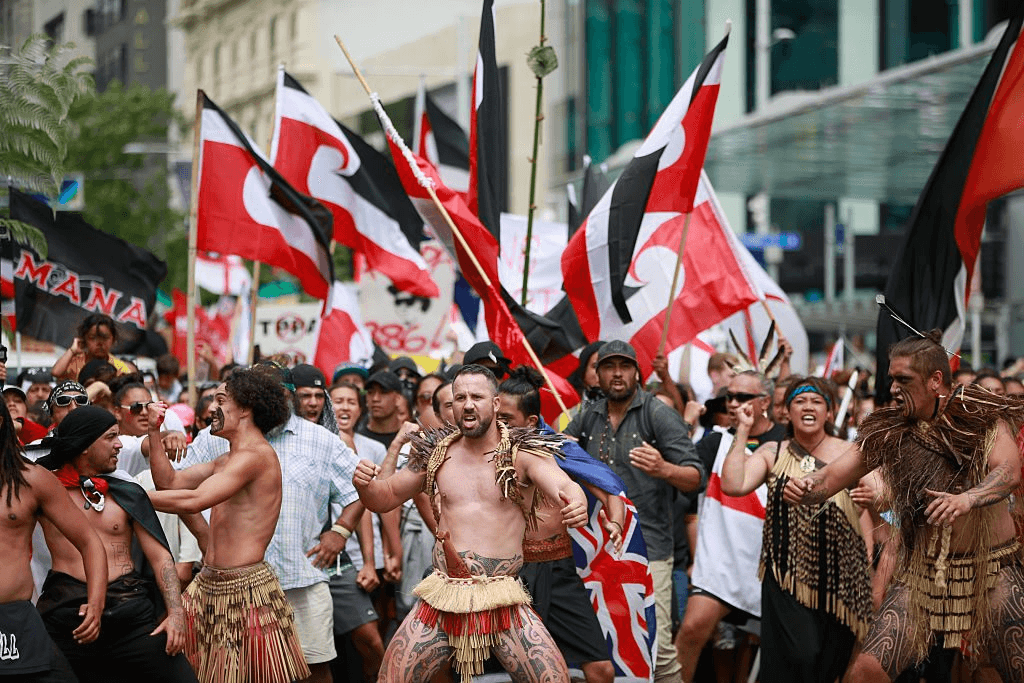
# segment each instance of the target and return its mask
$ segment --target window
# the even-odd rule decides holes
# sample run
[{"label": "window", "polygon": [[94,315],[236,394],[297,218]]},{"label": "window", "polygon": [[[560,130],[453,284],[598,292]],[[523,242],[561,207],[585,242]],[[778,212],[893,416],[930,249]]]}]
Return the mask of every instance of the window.
[{"label": "window", "polygon": [[65,21],[64,13],[62,12],[44,25],[44,32],[48,38],[51,45],[64,43]]},{"label": "window", "polygon": [[880,68],[885,69],[919,60],[952,49],[958,33],[958,2],[954,0],[941,4],[943,11],[934,3],[927,0],[882,0],[880,10]]}]

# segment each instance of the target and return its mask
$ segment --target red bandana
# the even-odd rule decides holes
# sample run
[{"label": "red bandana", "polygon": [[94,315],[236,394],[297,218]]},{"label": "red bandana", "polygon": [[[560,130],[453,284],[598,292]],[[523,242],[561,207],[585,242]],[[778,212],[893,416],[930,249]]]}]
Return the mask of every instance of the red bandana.
[{"label": "red bandana", "polygon": [[53,473],[65,488],[79,488],[83,479],[91,479],[96,491],[102,494],[106,495],[109,485],[105,479],[98,477],[87,478],[82,476],[70,463],[66,463],[63,467]]}]

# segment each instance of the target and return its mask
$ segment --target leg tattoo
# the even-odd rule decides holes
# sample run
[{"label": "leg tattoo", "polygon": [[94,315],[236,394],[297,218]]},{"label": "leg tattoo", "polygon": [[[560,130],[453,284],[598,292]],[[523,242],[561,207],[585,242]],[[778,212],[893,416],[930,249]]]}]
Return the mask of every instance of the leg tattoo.
[{"label": "leg tattoo", "polygon": [[428,681],[442,669],[444,662],[452,656],[453,650],[448,643],[447,637],[438,627],[428,627],[412,613],[405,619],[396,632],[385,653],[378,679],[380,683],[406,683],[410,681]]},{"label": "leg tattoo", "polygon": [[993,632],[988,645],[988,650],[991,661],[1004,681],[1024,682],[1024,567],[1012,566],[1001,569],[996,585],[990,592],[991,618]]},{"label": "leg tattoo", "polygon": [[872,623],[863,645],[862,652],[876,658],[891,680],[895,680],[899,674],[914,663],[913,625],[909,623],[908,608],[909,590],[904,586],[893,584],[889,588],[882,604]]},{"label": "leg tattoo", "polygon": [[550,635],[535,612],[530,607],[522,607],[523,623],[522,630],[513,630],[500,635],[498,643],[493,648],[494,656],[510,675],[514,683],[569,683],[568,669],[562,656]]}]

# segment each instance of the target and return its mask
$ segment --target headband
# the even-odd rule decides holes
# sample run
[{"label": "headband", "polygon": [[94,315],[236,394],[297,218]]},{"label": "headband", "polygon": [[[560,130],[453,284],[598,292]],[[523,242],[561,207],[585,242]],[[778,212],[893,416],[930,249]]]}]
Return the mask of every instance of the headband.
[{"label": "headband", "polygon": [[818,388],[811,384],[803,384],[794,390],[790,396],[786,404],[787,408],[788,408],[790,404],[795,398],[797,396],[804,393],[815,393],[821,396],[830,408],[832,404],[831,398],[824,393]]}]

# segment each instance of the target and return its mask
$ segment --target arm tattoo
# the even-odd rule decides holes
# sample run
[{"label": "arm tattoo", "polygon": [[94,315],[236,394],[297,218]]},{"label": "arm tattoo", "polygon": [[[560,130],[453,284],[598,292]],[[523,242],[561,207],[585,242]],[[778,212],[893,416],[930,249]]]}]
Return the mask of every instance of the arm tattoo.
[{"label": "arm tattoo", "polygon": [[808,505],[814,505],[824,503],[829,497],[828,492],[825,486],[824,478],[819,473],[814,473],[803,479],[811,484],[811,488],[803,495],[803,504]]},{"label": "arm tattoo", "polygon": [[1015,485],[1011,476],[1009,465],[1003,464],[994,469],[975,487],[966,492],[973,508],[977,508],[994,504],[1004,499],[1013,492]]},{"label": "arm tattoo", "polygon": [[426,467],[425,463],[415,460],[410,459],[406,466],[410,471],[418,474],[426,472]]},{"label": "arm tattoo", "polygon": [[169,556],[161,568],[158,575],[160,578],[160,586],[167,610],[169,615],[176,615],[175,619],[182,619],[182,605],[180,591],[180,583],[175,569],[173,560]]}]

